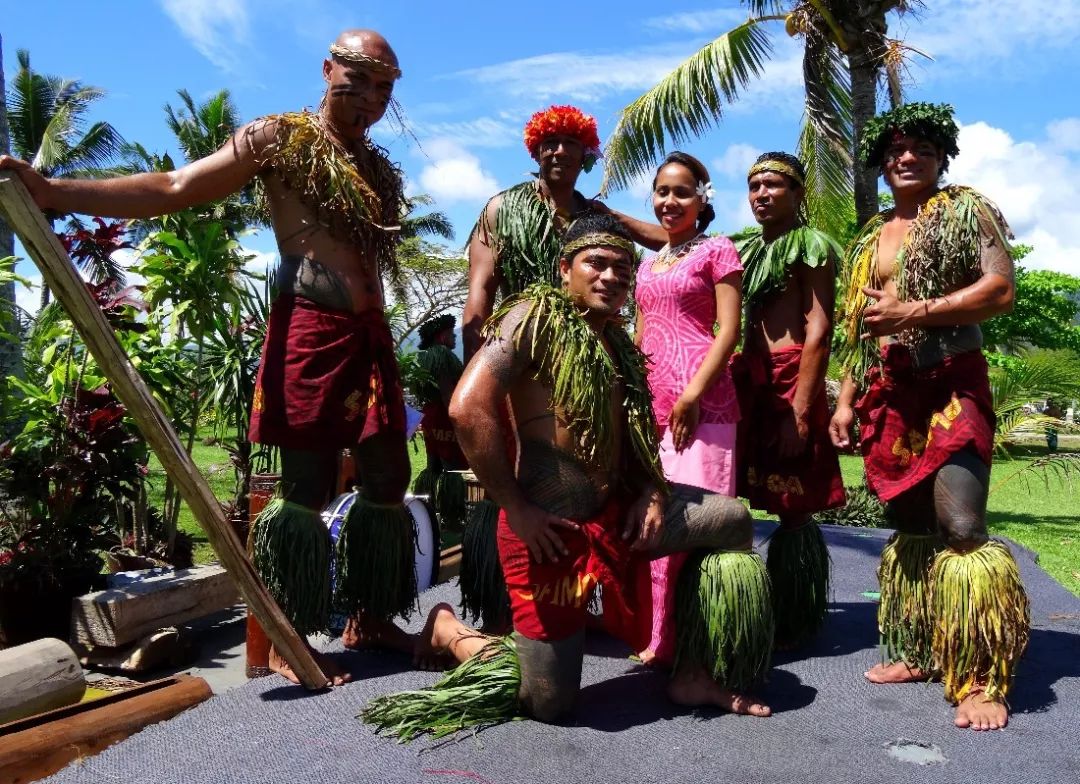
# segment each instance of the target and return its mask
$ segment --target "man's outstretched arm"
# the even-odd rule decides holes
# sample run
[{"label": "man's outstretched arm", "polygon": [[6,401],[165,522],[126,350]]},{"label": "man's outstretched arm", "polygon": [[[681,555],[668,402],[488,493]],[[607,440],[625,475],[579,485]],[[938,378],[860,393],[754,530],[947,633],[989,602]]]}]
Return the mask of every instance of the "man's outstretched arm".
[{"label": "man's outstretched arm", "polygon": [[151,172],[101,180],[83,179],[45,179],[26,162],[7,156],[0,156],[0,167],[17,173],[40,208],[63,213],[77,213],[120,218],[147,218],[169,213],[225,197],[239,190],[254,178],[260,168],[256,152],[265,147],[272,131],[265,121],[257,121],[238,130],[217,152],[171,172]]}]

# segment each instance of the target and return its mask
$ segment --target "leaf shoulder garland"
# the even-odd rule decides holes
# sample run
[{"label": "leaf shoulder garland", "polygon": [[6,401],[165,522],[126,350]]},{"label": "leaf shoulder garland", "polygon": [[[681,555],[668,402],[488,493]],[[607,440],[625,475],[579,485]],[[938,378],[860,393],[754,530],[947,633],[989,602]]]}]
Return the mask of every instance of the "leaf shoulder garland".
[{"label": "leaf shoulder garland", "polygon": [[[991,240],[1009,251],[1012,232],[996,205],[977,191],[966,186],[950,185],[941,189],[924,204],[909,228],[897,255],[895,276],[898,298],[902,301],[914,301],[943,296],[976,282],[981,275],[981,236],[989,231]],[[839,322],[843,344],[839,353],[842,364],[859,381],[872,364],[881,361],[877,339],[860,339],[865,332],[863,318],[870,301],[862,291],[865,286],[880,288],[883,282],[878,269],[878,245],[884,224],[894,216],[894,210],[886,210],[871,218],[851,243],[846,252]],[[913,347],[925,341],[926,331],[916,328],[898,334],[900,343]]]},{"label": "leaf shoulder garland", "polygon": [[521,293],[505,300],[484,327],[485,337],[500,337],[502,321],[517,305],[527,305],[526,312],[510,336],[516,348],[521,348],[523,337],[528,335],[529,356],[537,369],[535,379],[552,390],[552,409],[558,412],[575,439],[575,455],[587,465],[615,462],[616,424],[612,395],[616,383],[621,382],[625,391],[623,411],[633,455],[648,478],[658,489],[667,487],[659,461],[659,444],[646,377],[646,358],[635,345],[618,319],[606,324],[602,338],[585,320],[574,302],[563,292],[545,284],[534,284]]},{"label": "leaf shoulder garland", "polygon": [[752,307],[760,304],[774,294],[784,291],[791,274],[791,267],[800,262],[811,268],[817,268],[826,264],[830,258],[839,261],[843,256],[843,248],[826,234],[807,226],[800,226],[767,243],[763,240],[761,227],[749,228],[730,237],[738,252],[743,265],[743,297],[746,304]]},{"label": "leaf shoulder garland", "polygon": [[398,275],[396,251],[400,220],[405,208],[401,171],[389,160],[386,150],[365,138],[360,143],[360,154],[353,154],[327,132],[317,114],[303,111],[268,116],[263,120],[274,129],[274,137],[259,156],[260,164],[271,168],[287,187],[298,194],[301,202],[314,212],[320,224],[337,239],[353,243],[363,252],[375,252],[380,272],[386,272],[396,279]]},{"label": "leaf shoulder garland", "polygon": [[425,371],[426,376],[413,392],[421,406],[441,398],[440,384],[444,378],[456,383],[463,371],[463,363],[449,348],[440,344],[436,344],[417,352],[417,364]]},{"label": "leaf shoulder garland", "polygon": [[[504,280],[504,293],[515,295],[534,283],[558,284],[558,261],[565,227],[559,226],[554,205],[542,195],[538,179],[521,183],[492,197],[500,200],[493,226],[487,217],[488,205],[484,208],[470,236],[470,241],[477,233],[488,238]],[[584,197],[575,190],[574,201],[580,204],[586,203]]]}]

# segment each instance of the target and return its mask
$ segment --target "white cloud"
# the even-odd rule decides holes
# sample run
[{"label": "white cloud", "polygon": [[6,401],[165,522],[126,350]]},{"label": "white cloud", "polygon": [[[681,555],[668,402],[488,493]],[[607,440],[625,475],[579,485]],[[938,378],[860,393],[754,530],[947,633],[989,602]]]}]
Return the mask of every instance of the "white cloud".
[{"label": "white cloud", "polygon": [[743,143],[736,143],[728,146],[721,156],[713,160],[711,168],[711,173],[715,180],[718,175],[731,178],[744,179],[750,167],[762,151],[752,145]]},{"label": "white cloud", "polygon": [[[1059,0],[1053,3],[1017,2],[988,4],[985,0],[951,0],[931,3],[916,15],[917,23],[892,24],[890,34],[899,36],[938,61],[932,72],[940,74],[942,64],[952,63],[976,66],[981,74],[988,77],[1010,78],[1033,68],[1053,67],[1046,57],[1047,50],[1066,47],[1080,40],[1080,0]],[[961,73],[962,78],[970,78],[970,73]]]},{"label": "white cloud", "polygon": [[654,17],[646,19],[643,23],[645,27],[657,30],[699,33],[716,31],[720,32],[725,31],[746,21],[750,17],[746,9],[718,9],[706,11],[681,13]]},{"label": "white cloud", "polygon": [[424,143],[423,147],[432,161],[422,169],[419,178],[420,190],[432,196],[436,203],[442,204],[463,201],[478,201],[488,198],[498,191],[498,184],[492,175],[483,169],[477,157],[451,139],[434,139]]},{"label": "white cloud", "polygon": [[523,123],[513,123],[506,120],[489,117],[482,117],[460,122],[414,123],[414,130],[419,135],[450,140],[459,144],[477,147],[503,147],[512,145],[521,141]]},{"label": "white cloud", "polygon": [[249,24],[247,0],[159,0],[163,10],[179,28],[181,32],[201,54],[221,69],[230,72],[236,72],[242,59],[242,49],[246,48],[249,38]]},{"label": "white cloud", "polygon": [[693,51],[683,46],[650,47],[613,54],[594,54],[578,52],[551,53],[457,72],[454,76],[463,76],[481,84],[491,86],[511,96],[527,98],[536,101],[557,100],[595,101],[608,94],[633,90],[640,91],[650,88]]},{"label": "white cloud", "polygon": [[962,126],[958,143],[961,151],[951,165],[947,176],[950,181],[973,186],[995,201],[1010,224],[1019,242],[1032,245],[1035,249],[1023,262],[1026,267],[1054,270],[1080,276],[1080,215],[1074,206],[1080,202],[1080,155],[1071,154],[1055,142],[1055,132],[1078,121],[1071,118],[1048,125],[1046,141],[1018,141],[1005,131],[980,121]]},{"label": "white cloud", "polygon": [[1053,121],[1048,125],[1047,134],[1052,145],[1057,149],[1063,152],[1073,152],[1080,151],[1080,118],[1069,118]]},{"label": "white cloud", "polygon": [[274,269],[278,263],[279,255],[277,251],[259,251],[248,248],[241,248],[241,252],[251,257],[244,263],[244,268],[250,272],[260,274],[265,274]]}]

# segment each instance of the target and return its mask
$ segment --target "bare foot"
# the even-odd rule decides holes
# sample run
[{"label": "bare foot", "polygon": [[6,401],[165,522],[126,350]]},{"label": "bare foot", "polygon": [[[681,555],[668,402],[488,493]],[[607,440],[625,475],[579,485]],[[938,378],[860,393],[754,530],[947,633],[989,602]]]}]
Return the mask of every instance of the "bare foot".
[{"label": "bare foot", "polygon": [[922,672],[919,668],[901,661],[888,664],[877,664],[863,674],[871,682],[877,684],[906,683],[930,680],[930,676]]},{"label": "bare foot", "polygon": [[668,697],[677,704],[691,707],[702,706],[714,706],[735,714],[767,717],[771,715],[771,708],[763,702],[743,694],[721,687],[702,668],[682,668],[679,672],[673,675],[668,685]]},{"label": "bare foot", "polygon": [[961,728],[968,728],[978,731],[1004,729],[1008,722],[1008,711],[1004,703],[988,700],[982,690],[968,695],[956,708],[955,725]]},{"label": "bare foot", "polygon": [[415,639],[413,654],[413,664],[418,669],[432,671],[442,671],[458,663],[449,652],[449,644],[454,638],[458,626],[462,626],[452,607],[446,603],[441,603],[432,608],[423,629]]},{"label": "bare foot", "polygon": [[[344,670],[330,657],[313,649],[309,646],[309,651],[324,674],[329,680],[329,684],[333,686],[339,686],[352,680],[351,674]],[[300,680],[288,662],[277,652],[275,648],[271,647],[269,654],[268,666],[271,671],[281,675],[294,684],[300,684]]]},{"label": "bare foot", "polygon": [[361,650],[369,648],[384,648],[405,653],[412,653],[414,644],[413,637],[390,621],[374,620],[360,613],[349,618],[341,637],[344,646],[351,650]]}]

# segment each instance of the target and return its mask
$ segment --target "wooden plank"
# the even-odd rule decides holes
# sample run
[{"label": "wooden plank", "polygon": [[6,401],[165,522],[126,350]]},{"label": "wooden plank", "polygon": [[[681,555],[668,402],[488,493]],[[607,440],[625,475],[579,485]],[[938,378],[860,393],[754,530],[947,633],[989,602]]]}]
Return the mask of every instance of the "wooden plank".
[{"label": "wooden plank", "polygon": [[21,784],[34,781],[57,772],[73,760],[93,755],[152,724],[169,719],[212,696],[212,691],[204,679],[186,675],[181,675],[104,698],[61,709],[0,727],[0,784]]},{"label": "wooden plank", "polygon": [[73,650],[63,641],[53,638],[46,638],[0,651],[0,725],[27,716],[78,702],[87,690],[82,668]]},{"label": "wooden plank", "polygon": [[62,246],[17,176],[11,173],[0,172],[0,210],[41,272],[44,280],[64,307],[118,397],[126,407],[206,534],[212,547],[277,650],[291,666],[303,684],[310,689],[324,688],[329,683],[304,642],[297,634],[259,579],[248,559],[242,544],[226,520],[214,495],[182,445],[171,424],[122,349],[100,309],[93,300]]},{"label": "wooden plank", "polygon": [[116,647],[132,642],[160,628],[178,625],[237,604],[241,600],[234,584],[224,568],[218,565],[206,565],[157,576],[122,587],[92,593],[74,599],[72,609],[72,640],[85,645]]}]

